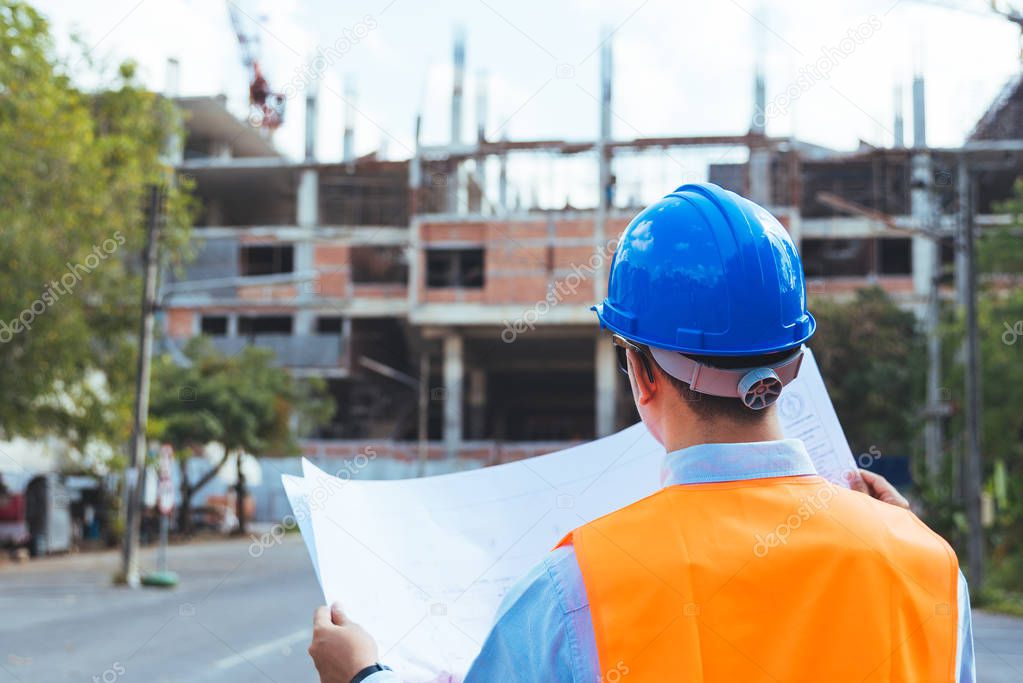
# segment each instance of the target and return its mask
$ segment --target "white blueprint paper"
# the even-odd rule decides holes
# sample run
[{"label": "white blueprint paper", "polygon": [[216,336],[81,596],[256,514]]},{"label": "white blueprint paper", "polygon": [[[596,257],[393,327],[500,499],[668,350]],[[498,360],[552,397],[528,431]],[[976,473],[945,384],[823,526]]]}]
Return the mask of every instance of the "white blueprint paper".
[{"label": "white blueprint paper", "polygon": [[322,584],[318,557],[315,544],[315,537],[312,529],[310,501],[304,477],[299,477],[292,475],[282,474],[281,479],[286,494],[292,507],[293,515],[313,564],[313,568],[318,580]]},{"label": "white blueprint paper", "polygon": [[[655,492],[659,485],[659,470],[664,451],[640,423],[606,438],[539,457],[492,467],[419,479],[379,481],[340,481],[303,460],[304,480],[285,481],[287,492],[300,523],[327,602],[337,601],[377,639],[382,657],[409,681],[433,681],[441,671],[463,675],[483,643],[500,602],[511,586],[573,528]],[[786,388],[778,406],[786,436],[803,439],[820,473],[838,482],[855,465],[811,353],[807,354],[798,378]]]}]

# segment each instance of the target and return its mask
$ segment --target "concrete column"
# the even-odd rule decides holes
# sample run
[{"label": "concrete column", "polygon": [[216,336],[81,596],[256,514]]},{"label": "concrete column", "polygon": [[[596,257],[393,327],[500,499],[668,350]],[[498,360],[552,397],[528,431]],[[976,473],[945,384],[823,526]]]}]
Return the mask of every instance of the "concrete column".
[{"label": "concrete column", "polygon": [[[294,269],[295,273],[306,273],[314,270],[314,243],[312,239],[301,239],[293,243],[294,259]],[[297,284],[298,294],[298,298],[305,300],[318,298],[319,294],[316,290],[317,283],[316,280],[306,280]]]},{"label": "concrete column", "polygon": [[[508,163],[507,154],[502,153],[499,157],[498,203],[502,213],[507,213],[509,210],[508,177],[507,173],[508,169]],[[506,135],[502,135],[502,141],[507,140]]]},{"label": "concrete column", "polygon": [[893,146],[896,148],[905,148],[905,130],[903,110],[903,92],[901,84],[896,84],[893,95]]},{"label": "concrete column", "polygon": [[771,159],[769,150],[764,147],[754,147],[750,149],[749,162],[749,185],[750,199],[759,205],[767,207],[772,203],[771,190],[770,163]]},{"label": "concrete column", "polygon": [[355,106],[356,91],[354,77],[348,75],[345,80],[344,89],[345,95],[344,122],[342,148],[342,160],[346,162],[354,162],[355,158],[354,136]]},{"label": "concrete column", "polygon": [[[607,242],[606,226],[608,213],[613,203],[613,193],[611,165],[611,153],[608,147],[611,137],[613,62],[611,31],[606,26],[602,30],[605,39],[601,45],[600,64],[601,93],[599,118],[600,122],[599,135],[596,147],[598,163],[598,189],[599,193],[594,220],[594,253],[603,257]],[[604,258],[597,258],[597,265],[593,273],[594,301],[601,301],[606,293],[607,271]]]},{"label": "concrete column", "polygon": [[[912,271],[914,293],[916,301],[915,309],[919,316],[927,315],[925,303],[929,297],[933,281],[935,264],[938,259],[938,246],[934,239],[915,234],[912,238]],[[931,205],[931,192],[932,172],[930,155],[925,152],[918,152],[912,158],[911,213],[918,226],[927,229],[934,229]]]},{"label": "concrete column", "polygon": [[296,224],[302,227],[312,227],[318,224],[318,172],[312,168],[301,171],[297,191],[296,214]]},{"label": "concrete column", "polygon": [[318,83],[313,82],[306,89],[305,112],[305,139],[304,152],[306,161],[310,161],[316,158],[317,130],[318,118],[317,108],[318,90]]},{"label": "concrete column", "polygon": [[313,311],[307,310],[297,310],[294,312],[293,333],[296,336],[313,334],[315,327],[315,320],[316,316]]},{"label": "concrete column", "polygon": [[924,79],[921,74],[916,74],[913,79],[912,89],[913,111],[914,147],[919,148],[925,148],[927,144],[926,139],[925,85]]},{"label": "concrete column", "polygon": [[352,318],[346,316],[342,321],[340,360],[340,366],[351,369],[353,365],[352,360],[352,347],[353,327]]},{"label": "concrete column", "polygon": [[462,440],[463,422],[462,405],[464,369],[463,354],[463,340],[459,332],[450,332],[444,337],[443,344],[444,359],[443,366],[444,394],[444,408],[443,435],[447,456],[452,459],[456,456]]},{"label": "concrete column", "polygon": [[[451,145],[456,146],[461,143],[461,135],[463,108],[464,71],[465,63],[465,33],[463,27],[459,26],[455,28],[453,56],[453,83],[451,103],[451,124],[450,141]],[[447,205],[446,210],[450,213],[459,213],[463,211],[463,196],[462,167],[457,161],[448,166],[446,179],[447,187]]]},{"label": "concrete column", "polygon": [[597,335],[595,351],[595,429],[597,437],[607,436],[615,431],[616,423],[616,397],[618,368],[614,348],[609,339],[603,335]]},{"label": "concrete column", "polygon": [[465,57],[465,35],[464,28],[460,26],[455,29],[453,56],[453,83],[451,105],[451,118],[450,122],[451,128],[450,140],[452,145],[458,145],[461,141],[462,114],[463,100]]},{"label": "concrete column", "polygon": [[469,371],[468,376],[469,381],[468,396],[469,412],[467,430],[468,438],[476,440],[484,438],[486,418],[486,373],[483,369],[474,368]]},{"label": "concrete column", "polygon": [[926,237],[914,235],[912,239],[912,264],[914,293],[920,300],[924,300],[929,296],[934,270],[934,257],[937,247],[934,241]]},{"label": "concrete column", "polygon": [[238,337],[238,314],[227,314],[227,327],[226,336],[231,337]]},{"label": "concrete column", "polygon": [[[486,156],[478,155],[473,158],[471,181],[467,185],[467,208],[470,213],[487,213],[489,208],[485,200],[487,187],[486,172]],[[486,126],[488,102],[486,76],[485,72],[480,72],[477,77],[476,86],[477,93],[476,108],[477,123],[476,127],[475,144],[480,145],[486,141]]]},{"label": "concrete column", "polygon": [[[914,306],[915,313],[923,323],[926,331],[928,367],[926,380],[927,416],[924,432],[926,475],[932,481],[939,470],[942,457],[943,435],[941,391],[941,349],[939,324],[940,304],[937,277],[940,266],[940,248],[936,240],[923,235],[914,235],[912,239],[912,273],[915,299]],[[911,212],[917,227],[926,230],[937,230],[932,200],[932,168],[930,155],[925,151],[916,151],[911,160]]]},{"label": "concrete column", "polygon": [[767,104],[766,91],[766,87],[762,54],[758,54],[755,71],[754,86],[754,109],[750,127],[750,133],[757,135],[766,135],[766,119],[767,115],[766,110]]}]

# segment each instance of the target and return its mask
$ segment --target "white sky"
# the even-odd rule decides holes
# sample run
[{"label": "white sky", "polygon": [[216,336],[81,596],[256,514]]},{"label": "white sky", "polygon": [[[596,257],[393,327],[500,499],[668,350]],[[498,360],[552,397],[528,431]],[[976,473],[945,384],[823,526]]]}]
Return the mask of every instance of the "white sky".
[{"label": "white sky", "polygon": [[[344,78],[350,74],[357,84],[356,148],[361,155],[384,144],[389,158],[409,156],[415,111],[424,112],[424,143],[442,143],[448,138],[453,28],[464,24],[467,40],[464,140],[475,130],[475,88],[479,71],[489,74],[489,134],[507,133],[510,138],[594,138],[598,123],[598,48],[602,25],[614,30],[614,137],[746,132],[751,116],[756,45],[764,46],[769,103],[786,90],[804,68],[841,45],[849,30],[870,22],[877,28],[848,54],[832,62],[826,79],[817,81],[766,123],[770,135],[790,134],[835,148],[854,149],[859,138],[875,144],[892,144],[893,86],[903,82],[907,142],[912,141],[910,79],[915,68],[926,76],[928,141],[932,145],[957,145],[1010,76],[1019,68],[1019,31],[1007,21],[987,13],[985,0],[962,0],[957,4],[975,11],[959,11],[916,0],[773,1],[758,11],[759,0],[680,1],[676,0],[347,0],[235,0],[261,35],[264,68],[274,87],[303,83],[303,65],[320,48],[336,45],[347,51],[326,68],[320,90],[318,155],[325,160],[340,157]],[[181,62],[180,91],[183,95],[227,93],[235,111],[244,114],[247,83],[224,1],[204,0],[35,0],[61,40],[74,28],[107,59],[133,58],[141,64],[144,81],[156,90],[164,89],[166,59],[174,56]],[[288,102],[288,120],[275,139],[283,151],[298,157],[303,146],[304,94]],[[675,157],[644,166],[648,182],[669,183],[690,173],[689,162]],[[536,186],[548,184],[553,173],[537,173]],[[717,149],[707,160],[735,157]]]}]

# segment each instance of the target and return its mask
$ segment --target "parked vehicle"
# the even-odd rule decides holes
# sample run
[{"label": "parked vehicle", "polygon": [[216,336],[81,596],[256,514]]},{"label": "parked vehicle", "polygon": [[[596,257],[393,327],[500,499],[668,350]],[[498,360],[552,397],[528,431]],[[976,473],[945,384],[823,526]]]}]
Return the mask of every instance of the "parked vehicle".
[{"label": "parked vehicle", "polygon": [[24,493],[17,481],[20,477],[7,473],[0,473],[0,547],[13,550],[28,544],[29,536],[25,513],[25,498]]},{"label": "parked vehicle", "polygon": [[27,524],[29,537],[28,542],[30,554],[34,557],[49,554],[70,551],[72,546],[72,527],[70,497],[66,488],[56,473],[48,473],[34,476],[25,488],[25,517]]}]

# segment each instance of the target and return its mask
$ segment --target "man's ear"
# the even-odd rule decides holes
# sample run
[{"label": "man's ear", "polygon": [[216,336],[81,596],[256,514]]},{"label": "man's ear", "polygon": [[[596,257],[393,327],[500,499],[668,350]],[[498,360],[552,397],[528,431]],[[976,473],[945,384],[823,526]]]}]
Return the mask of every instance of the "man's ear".
[{"label": "man's ear", "polygon": [[650,358],[645,359],[641,358],[638,353],[630,349],[627,353],[630,366],[630,379],[633,383],[634,395],[638,404],[645,405],[652,401],[658,391],[658,376],[656,372],[652,372],[653,379],[647,374],[646,367],[653,362]]}]

